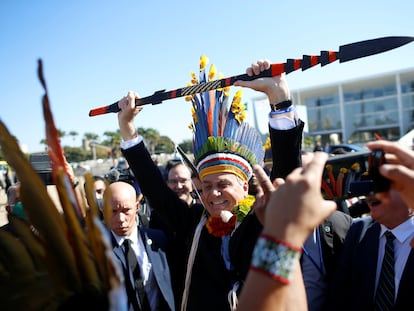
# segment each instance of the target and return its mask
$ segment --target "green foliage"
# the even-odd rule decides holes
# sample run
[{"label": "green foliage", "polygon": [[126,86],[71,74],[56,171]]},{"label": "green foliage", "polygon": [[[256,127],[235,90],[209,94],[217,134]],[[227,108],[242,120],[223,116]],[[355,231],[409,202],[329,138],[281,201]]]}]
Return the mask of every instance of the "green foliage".
[{"label": "green foliage", "polygon": [[79,162],[92,159],[92,155],[91,152],[79,147],[72,147],[66,146],[64,147],[63,147],[66,158],[69,163],[74,162]]},{"label": "green foliage", "polygon": [[309,136],[307,137],[305,137],[303,141],[303,146],[305,147],[309,147],[309,148],[313,146],[314,144],[313,138]]},{"label": "green foliage", "polygon": [[185,140],[179,144],[179,147],[186,153],[192,153],[193,151],[192,144],[192,140],[190,139],[186,139],[188,140]]},{"label": "green foliage", "polygon": [[174,143],[169,137],[165,136],[160,136],[155,147],[155,153],[173,153],[175,150],[175,145]]},{"label": "green foliage", "polygon": [[[64,151],[68,162],[78,162],[93,159],[93,152],[87,147],[91,148],[95,145],[96,158],[106,159],[110,156],[116,158],[121,156],[120,143],[122,140],[119,128],[117,131],[105,131],[102,136],[101,140],[99,135],[92,132],[85,132],[83,135],[84,140],[87,142],[86,146],[79,146],[80,147],[63,146]],[[170,154],[175,152],[175,143],[167,136],[161,136],[157,130],[152,128],[141,128],[136,129],[138,133],[143,136],[145,144],[150,152],[158,154],[163,153]],[[180,147],[187,153],[192,153],[192,141],[189,139],[181,142]],[[76,131],[72,130],[67,133],[61,130],[58,130],[60,137],[67,136],[71,136],[73,139],[80,134]],[[46,140],[44,138],[39,142],[46,146],[47,144]],[[2,153],[0,148],[0,159],[2,159]],[[87,150],[83,149],[86,147]]]},{"label": "green foliage", "polygon": [[96,134],[91,132],[88,132],[84,133],[84,138],[89,141],[93,141],[98,140],[99,136],[99,135]]}]

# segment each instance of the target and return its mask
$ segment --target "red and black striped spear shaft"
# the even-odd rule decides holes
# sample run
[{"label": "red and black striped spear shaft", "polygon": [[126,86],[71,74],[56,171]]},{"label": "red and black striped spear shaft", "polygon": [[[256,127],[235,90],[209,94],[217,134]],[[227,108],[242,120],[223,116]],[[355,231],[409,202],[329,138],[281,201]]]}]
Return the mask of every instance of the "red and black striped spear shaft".
[{"label": "red and black striped spear shaft", "polygon": [[[279,75],[283,73],[288,74],[299,69],[306,70],[319,64],[324,66],[337,60],[341,63],[368,56],[377,54],[391,50],[414,41],[414,37],[402,36],[390,36],[357,42],[340,46],[338,52],[332,51],[321,51],[319,55],[305,55],[300,59],[289,59],[284,63],[275,63],[271,65],[269,69],[264,71],[258,75],[250,76],[243,74],[212,81],[168,91],[164,90],[157,91],[152,95],[138,99],[136,99],[136,105],[139,106],[149,104],[160,104],[162,101],[179,97],[191,95],[221,88],[233,85],[238,80],[250,81],[262,77],[270,77]],[[94,116],[109,113],[117,113],[119,110],[118,101],[110,105],[97,108],[90,110],[89,116]]]}]

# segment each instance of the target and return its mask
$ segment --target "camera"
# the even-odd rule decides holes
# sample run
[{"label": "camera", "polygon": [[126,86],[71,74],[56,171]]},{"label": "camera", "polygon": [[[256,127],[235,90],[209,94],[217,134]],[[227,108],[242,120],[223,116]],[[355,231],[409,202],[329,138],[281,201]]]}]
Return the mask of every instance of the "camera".
[{"label": "camera", "polygon": [[49,156],[47,153],[39,153],[37,154],[31,154],[29,157],[29,161],[32,166],[41,178],[44,184],[47,185],[52,185],[54,184],[52,176],[52,172],[51,163]]},{"label": "camera", "polygon": [[386,162],[383,150],[373,150],[369,151],[354,152],[342,155],[333,156],[327,160],[323,174],[322,187],[322,191],[325,197],[330,198],[338,198],[345,199],[354,197],[365,196],[373,193],[387,191],[390,187],[390,181],[379,173],[379,167]]},{"label": "camera", "polygon": [[121,169],[117,168],[113,168],[108,173],[104,175],[104,178],[110,182],[111,183],[118,181],[122,181],[127,182],[131,184],[133,184],[135,180],[135,178],[131,170],[128,168]]}]

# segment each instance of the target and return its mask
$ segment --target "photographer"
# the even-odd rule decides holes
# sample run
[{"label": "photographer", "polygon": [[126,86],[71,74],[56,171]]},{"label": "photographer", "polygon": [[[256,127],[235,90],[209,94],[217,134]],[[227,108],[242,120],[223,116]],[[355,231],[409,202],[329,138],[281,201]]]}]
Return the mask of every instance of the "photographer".
[{"label": "photographer", "polygon": [[[396,143],[379,141],[367,144],[371,150],[380,149],[385,150],[387,162],[391,163],[380,166],[379,171],[386,176],[394,178],[389,189],[384,191],[368,194],[367,199],[371,216],[362,218],[353,223],[347,235],[342,254],[337,264],[330,288],[329,310],[412,310],[411,296],[414,279],[414,252],[409,245],[414,236],[414,220],[412,214],[413,201],[412,188],[413,174],[412,170],[414,156],[412,152],[404,149]],[[387,267],[387,271],[391,272],[387,282],[383,282],[382,270],[383,265]]]},{"label": "photographer", "polygon": [[414,210],[414,195],[412,186],[414,183],[414,151],[403,147],[397,143],[382,140],[368,143],[367,147],[373,150],[376,149],[380,149],[384,151],[386,156],[386,163],[380,167],[380,173],[384,176],[391,180],[391,187],[400,193],[401,197],[410,208],[410,209]]}]

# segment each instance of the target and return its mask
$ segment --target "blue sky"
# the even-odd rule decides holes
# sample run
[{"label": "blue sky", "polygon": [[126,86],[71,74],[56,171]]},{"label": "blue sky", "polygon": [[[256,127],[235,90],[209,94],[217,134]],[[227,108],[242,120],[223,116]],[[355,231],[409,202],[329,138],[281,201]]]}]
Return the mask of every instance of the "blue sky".
[{"label": "blue sky", "polygon": [[[283,62],[288,58],[301,58],[303,54],[319,54],[320,50],[336,50],[343,44],[386,36],[414,36],[414,2],[410,0],[398,1],[358,1],[352,0],[333,3],[332,1],[285,1],[269,0],[257,1],[231,0],[187,1],[89,0],[55,1],[1,0],[0,5],[0,50],[1,80],[0,87],[1,119],[15,136],[33,152],[41,150],[40,140],[45,137],[41,103],[42,90],[36,74],[38,58],[42,59],[52,109],[57,127],[67,132],[76,131],[80,134],[75,142],[69,137],[62,140],[64,145],[80,145],[80,139],[86,131],[101,135],[106,131],[115,131],[117,127],[116,113],[91,118],[87,115],[90,109],[110,104],[123,96],[131,89],[145,97],[160,89],[173,89],[185,86],[190,79],[190,71],[197,71],[200,55],[205,54],[225,77],[244,73],[246,68],[257,59],[267,58],[274,62]],[[414,67],[414,43],[379,55],[340,64],[337,62],[324,67],[316,66],[304,72],[296,71],[286,77],[292,90],[304,88]],[[148,105],[136,120],[136,127],[154,128],[178,143],[192,136],[187,126],[191,121],[190,105],[181,98],[168,101],[156,106]],[[248,102],[262,94],[244,90],[243,100]]]}]

